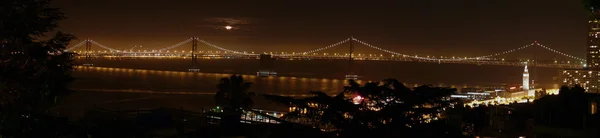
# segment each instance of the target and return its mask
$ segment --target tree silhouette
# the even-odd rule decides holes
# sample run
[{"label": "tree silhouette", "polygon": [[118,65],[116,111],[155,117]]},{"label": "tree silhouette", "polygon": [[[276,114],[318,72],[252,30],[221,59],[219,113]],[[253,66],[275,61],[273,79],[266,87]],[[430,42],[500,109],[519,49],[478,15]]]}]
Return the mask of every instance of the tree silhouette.
[{"label": "tree silhouette", "polygon": [[590,106],[589,101],[590,95],[585,93],[585,89],[581,87],[577,85],[573,87],[563,86],[561,88],[558,95],[552,95],[546,96],[536,100],[533,103],[535,111],[535,122],[536,124],[548,127],[561,128],[572,129],[576,130],[587,129],[585,125],[592,121],[586,118],[590,115],[589,112],[589,108]]},{"label": "tree silhouette", "polygon": [[583,0],[583,2],[585,9],[591,12],[594,12],[594,10],[600,10],[600,0]]},{"label": "tree silhouette", "polygon": [[297,99],[290,97],[275,95],[262,95],[267,99],[273,101],[292,107],[296,109],[284,115],[282,118],[291,122],[299,123],[317,126],[322,129],[328,129],[344,127],[348,127],[352,125],[351,120],[345,117],[350,113],[354,113],[358,111],[358,107],[351,102],[347,99],[345,97],[343,93],[341,93],[335,96],[330,96],[322,92],[308,92],[314,96],[312,97]]},{"label": "tree silhouette", "polygon": [[[419,127],[419,130],[425,131],[426,126],[421,123],[424,114],[437,114],[446,107],[451,101],[442,100],[453,93],[453,89],[441,88],[427,86],[422,86],[411,90],[396,80],[392,79],[387,79],[380,82],[371,82],[361,85],[352,80],[349,80],[349,85],[345,87],[343,91],[333,97],[321,92],[311,92],[314,96],[309,98],[297,99],[289,97],[270,95],[265,95],[266,98],[289,106],[295,109],[294,111],[289,113],[284,116],[285,119],[290,120],[303,121],[308,120],[315,127],[333,131],[343,137],[382,136],[387,136],[391,137],[417,133],[410,132],[418,129],[411,129],[411,127]],[[333,129],[326,127],[330,125]]]},{"label": "tree silhouette", "polygon": [[[42,113],[56,102],[58,96],[66,95],[71,92],[66,85],[73,80],[71,73],[73,69],[73,53],[63,52],[69,43],[75,37],[66,33],[58,32],[45,41],[41,38],[47,38],[44,34],[51,34],[57,26],[58,21],[66,18],[57,8],[49,8],[50,0],[5,0],[0,3],[0,38],[0,111],[2,118],[0,130],[5,131],[14,128],[23,128],[14,123],[10,123],[18,120],[25,121],[19,123],[26,126],[27,118],[35,116],[24,113],[26,112],[37,113]],[[29,132],[18,131],[21,133],[33,133]]]},{"label": "tree silhouette", "polygon": [[220,82],[217,86],[218,90],[215,96],[216,104],[223,108],[223,115],[221,124],[226,128],[234,130],[240,129],[239,127],[243,110],[249,110],[253,103],[251,97],[254,96],[254,93],[248,91],[252,83],[250,82],[245,82],[241,76],[237,75],[233,75],[229,78],[222,78]]}]

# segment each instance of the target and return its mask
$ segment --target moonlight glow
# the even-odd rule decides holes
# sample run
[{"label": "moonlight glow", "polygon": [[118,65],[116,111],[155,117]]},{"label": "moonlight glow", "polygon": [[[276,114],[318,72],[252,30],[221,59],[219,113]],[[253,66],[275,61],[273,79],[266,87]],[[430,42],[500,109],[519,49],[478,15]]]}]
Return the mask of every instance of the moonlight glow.
[{"label": "moonlight glow", "polygon": [[230,26],[225,26],[224,28],[228,30],[230,30],[234,27]]}]

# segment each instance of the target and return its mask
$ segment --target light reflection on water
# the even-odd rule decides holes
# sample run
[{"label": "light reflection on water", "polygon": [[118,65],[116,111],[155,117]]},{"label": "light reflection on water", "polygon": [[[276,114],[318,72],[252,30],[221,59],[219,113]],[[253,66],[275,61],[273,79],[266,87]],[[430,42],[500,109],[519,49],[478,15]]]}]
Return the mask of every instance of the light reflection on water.
[{"label": "light reflection on water", "polygon": [[[413,87],[415,83],[420,85],[425,84],[442,85],[449,86],[453,85],[457,87],[470,86],[489,86],[520,85],[522,82],[522,77],[523,67],[517,66],[482,65],[462,64],[440,64],[412,62],[361,61],[355,61],[354,72],[360,75],[359,78],[365,80],[380,80],[390,78],[398,79],[401,82],[410,83],[406,86]],[[277,71],[280,76],[296,76],[299,82],[302,77],[316,77],[316,79],[329,78],[342,80],[347,71],[347,61],[339,60],[277,60],[275,65],[272,69]],[[161,70],[182,71],[186,73],[190,66],[190,60],[178,59],[94,59],[89,61],[77,60],[75,62],[88,63],[105,67],[130,68],[156,70]],[[198,60],[197,68],[203,72],[220,73],[230,73],[255,74],[260,68],[259,60],[235,59],[221,60]],[[549,88],[557,82],[553,79],[558,75],[558,68],[531,68],[530,73],[537,86]],[[296,89],[301,89],[302,85],[298,82]]]},{"label": "light reflection on water", "polygon": [[[72,88],[76,90],[120,91],[124,92],[139,91],[151,91],[154,93],[160,92],[181,93],[208,93],[216,91],[216,86],[219,82],[221,78],[230,76],[233,74],[215,73],[189,72],[154,70],[118,68],[102,67],[97,67],[77,66],[74,75],[77,79],[72,85]],[[293,94],[304,95],[311,91],[322,91],[330,94],[340,92],[347,83],[345,80],[336,79],[320,78],[290,77],[281,76],[259,77],[252,75],[241,75],[245,80],[254,83],[249,91],[260,93],[287,94]],[[356,82],[363,83],[362,79]]]}]

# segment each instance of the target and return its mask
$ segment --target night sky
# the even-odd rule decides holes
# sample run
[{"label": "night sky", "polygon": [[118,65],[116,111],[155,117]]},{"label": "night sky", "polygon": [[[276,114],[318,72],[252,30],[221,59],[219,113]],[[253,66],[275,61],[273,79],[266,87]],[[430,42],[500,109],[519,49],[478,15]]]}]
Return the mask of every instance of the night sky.
[{"label": "night sky", "polygon": [[[259,2],[181,0],[55,0],[54,5],[62,9],[70,19],[61,22],[59,30],[73,33],[81,39],[90,38],[107,46],[118,48],[126,48],[137,44],[149,48],[158,48],[172,45],[193,36],[198,36],[210,42],[230,49],[254,51],[306,51],[314,48],[326,46],[352,36],[375,45],[406,54],[456,56],[480,56],[518,47],[537,41],[555,49],[584,58],[587,32],[587,15],[580,0],[415,0],[379,2],[365,1],[301,1],[295,2],[276,0],[263,0]],[[225,25],[232,25],[234,30],[224,30]]]}]

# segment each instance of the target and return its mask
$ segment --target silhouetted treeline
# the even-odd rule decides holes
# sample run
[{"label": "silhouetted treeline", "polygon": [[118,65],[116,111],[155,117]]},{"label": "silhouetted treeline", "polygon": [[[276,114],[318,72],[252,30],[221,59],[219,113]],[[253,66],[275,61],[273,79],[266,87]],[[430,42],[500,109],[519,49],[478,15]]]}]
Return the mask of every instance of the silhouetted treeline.
[{"label": "silhouetted treeline", "polygon": [[426,85],[411,89],[394,79],[388,79],[381,81],[368,83],[361,85],[349,79],[349,86],[345,87],[344,91],[332,96],[330,96],[322,92],[311,92],[314,96],[309,98],[297,99],[288,97],[273,95],[265,95],[266,98],[291,107],[294,110],[282,117],[288,121],[315,127],[327,133],[333,133],[340,137],[442,137],[458,137],[462,136],[459,124],[452,125],[445,122],[445,110],[450,110],[449,106],[455,102],[447,98],[457,90],[453,89],[434,87]]},{"label": "silhouetted treeline", "polygon": [[[35,136],[41,136],[52,137],[66,128],[66,120],[48,117],[45,115],[47,108],[52,107],[59,98],[71,92],[66,86],[73,80],[71,73],[73,69],[73,54],[64,52],[65,48],[71,40],[76,37],[59,31],[55,33],[52,33],[60,20],[65,19],[65,16],[58,9],[49,7],[51,0],[4,0],[0,2],[0,120],[0,134],[3,136],[26,137]],[[42,39],[42,36],[53,34],[47,39]]]}]

